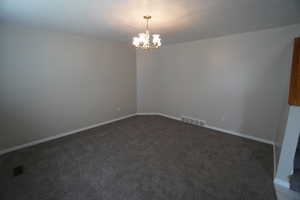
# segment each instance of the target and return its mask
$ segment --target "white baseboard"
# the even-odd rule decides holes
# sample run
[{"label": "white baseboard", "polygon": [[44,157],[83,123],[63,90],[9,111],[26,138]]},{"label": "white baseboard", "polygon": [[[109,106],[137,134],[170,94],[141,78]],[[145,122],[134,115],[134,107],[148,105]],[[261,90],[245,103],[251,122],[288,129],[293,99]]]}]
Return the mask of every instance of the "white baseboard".
[{"label": "white baseboard", "polygon": [[206,127],[206,128],[218,131],[229,134],[237,136],[248,139],[253,140],[264,143],[272,145],[274,145],[274,142],[260,138],[239,133],[233,131],[220,128],[219,128],[212,126],[207,125],[203,126]]},{"label": "white baseboard", "polygon": [[[99,123],[85,127],[71,131],[63,133],[58,134],[54,136],[49,137],[38,140],[20,145],[19,145],[6,149],[0,151],[0,155],[1,155],[14,151],[27,147],[42,143],[56,139],[69,135],[77,133],[83,131],[100,126],[131,117],[137,115],[157,115],[161,116],[175,120],[181,121],[181,118],[172,116],[166,114],[160,113],[135,113],[111,120]],[[211,126],[206,125],[205,128],[207,128],[225,133],[245,138],[269,144],[274,144],[273,142],[251,136],[246,135],[227,130]]]},{"label": "white baseboard", "polygon": [[114,122],[131,117],[137,115],[135,114],[132,114],[113,119],[108,121],[102,122],[88,126],[74,130],[67,132],[58,134],[54,136],[49,137],[37,140],[27,143],[20,145],[19,145],[6,149],[0,151],[0,156],[7,153],[18,150],[23,148],[28,147],[42,143],[56,139],[73,134],[83,131],[87,130],[100,126],[108,124]]},{"label": "white baseboard", "polygon": [[289,182],[283,180],[278,178],[275,178],[274,180],[274,184],[287,188],[290,188],[290,186]]},{"label": "white baseboard", "polygon": [[[206,125],[203,127],[210,129],[225,133],[237,136],[248,139],[264,143],[274,145],[274,142],[260,138],[243,134],[228,130],[212,126]],[[172,116],[166,114],[160,113],[137,113],[137,115],[158,115],[166,117],[172,119],[176,120],[181,121],[181,118]]]},{"label": "white baseboard", "polygon": [[180,121],[182,121],[181,118],[168,115],[161,113],[159,115],[172,119]]},{"label": "white baseboard", "polygon": [[136,115],[161,115],[161,113],[149,112],[145,113],[136,113]]},{"label": "white baseboard", "polygon": [[172,116],[161,113],[157,113],[153,112],[155,113],[136,113],[136,115],[157,115],[172,119],[176,120],[181,121],[181,119],[177,117]]}]

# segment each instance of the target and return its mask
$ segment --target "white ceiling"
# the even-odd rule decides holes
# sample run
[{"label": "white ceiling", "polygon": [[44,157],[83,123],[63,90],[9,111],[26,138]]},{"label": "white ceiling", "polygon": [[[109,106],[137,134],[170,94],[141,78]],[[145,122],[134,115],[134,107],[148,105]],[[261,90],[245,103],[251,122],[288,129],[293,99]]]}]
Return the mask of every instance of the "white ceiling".
[{"label": "white ceiling", "polygon": [[196,40],[204,38],[213,37],[262,29],[300,23],[300,0],[0,0],[0,19],[10,21],[27,24],[32,26],[43,27],[49,29],[73,32],[94,36],[104,39],[123,41],[129,43],[134,35],[144,30],[144,21],[141,16],[151,14],[153,18],[150,23],[150,30],[161,34],[164,43],[173,43]]}]

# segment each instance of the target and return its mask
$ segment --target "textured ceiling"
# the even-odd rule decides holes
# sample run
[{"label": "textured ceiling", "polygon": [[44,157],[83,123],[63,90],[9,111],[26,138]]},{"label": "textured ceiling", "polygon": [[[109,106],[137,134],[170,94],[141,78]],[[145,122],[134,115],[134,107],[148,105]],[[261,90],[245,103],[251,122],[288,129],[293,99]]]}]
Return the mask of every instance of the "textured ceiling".
[{"label": "textured ceiling", "polygon": [[153,18],[150,23],[150,30],[161,34],[164,43],[173,43],[196,40],[204,38],[220,36],[251,31],[268,28],[300,23],[300,0],[0,0],[0,19],[20,23],[28,24],[31,26],[42,27],[52,30],[56,30],[79,33],[86,35],[96,36],[103,39],[131,42],[131,37],[144,30],[144,21],[141,16],[151,14]]}]

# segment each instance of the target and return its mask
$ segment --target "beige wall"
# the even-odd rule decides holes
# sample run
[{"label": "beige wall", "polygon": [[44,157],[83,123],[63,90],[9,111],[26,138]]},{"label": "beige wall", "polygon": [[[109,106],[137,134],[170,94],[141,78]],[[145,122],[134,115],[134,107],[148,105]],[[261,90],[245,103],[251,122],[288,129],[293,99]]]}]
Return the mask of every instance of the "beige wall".
[{"label": "beige wall", "polygon": [[197,41],[165,46],[156,51],[137,51],[138,99],[138,112],[159,112],[177,117],[188,116],[206,121],[208,125],[274,142],[287,98],[288,80],[289,76],[293,38],[300,35],[300,24],[286,27],[253,32]]},{"label": "beige wall", "polygon": [[162,68],[159,62],[160,62],[159,56],[159,52],[155,49],[156,50],[150,51],[141,50],[141,52],[137,51],[137,55],[136,59],[137,69],[137,110],[144,113],[156,113],[161,111],[161,91],[162,93],[161,86],[161,78],[160,76]]},{"label": "beige wall", "polygon": [[2,130],[0,137],[0,150],[41,139],[126,115],[137,112],[158,112],[178,117],[184,115],[207,121],[208,125],[229,130],[275,142],[280,150],[283,140],[283,131],[285,124],[286,99],[291,58],[292,42],[293,38],[300,35],[300,25],[286,27],[198,41],[165,46],[159,50],[147,51],[138,51],[136,57],[135,50],[128,45],[86,38],[69,34],[52,32],[9,25],[0,24],[0,118]]},{"label": "beige wall", "polygon": [[69,34],[50,32],[34,29],[25,28],[4,24],[0,24],[0,120],[1,124],[0,145],[0,150],[52,136],[123,116],[136,112],[136,65],[135,50],[126,44],[120,44],[85,38]]}]

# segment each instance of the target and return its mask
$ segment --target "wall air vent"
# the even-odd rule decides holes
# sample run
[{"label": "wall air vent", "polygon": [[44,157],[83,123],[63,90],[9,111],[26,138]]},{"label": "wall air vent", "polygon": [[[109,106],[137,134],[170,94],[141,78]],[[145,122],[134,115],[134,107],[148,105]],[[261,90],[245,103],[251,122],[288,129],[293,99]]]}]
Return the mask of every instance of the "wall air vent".
[{"label": "wall air vent", "polygon": [[16,167],[13,169],[13,176],[17,176],[22,175],[24,171],[24,167],[21,165]]},{"label": "wall air vent", "polygon": [[206,125],[206,122],[205,121],[193,118],[184,116],[181,117],[181,118],[183,122],[190,124],[192,124],[198,126],[202,126],[202,127]]}]

